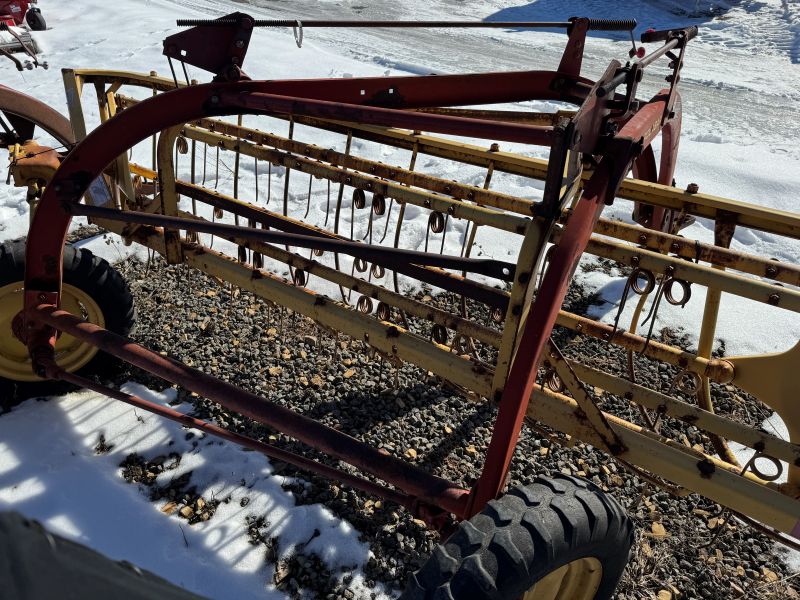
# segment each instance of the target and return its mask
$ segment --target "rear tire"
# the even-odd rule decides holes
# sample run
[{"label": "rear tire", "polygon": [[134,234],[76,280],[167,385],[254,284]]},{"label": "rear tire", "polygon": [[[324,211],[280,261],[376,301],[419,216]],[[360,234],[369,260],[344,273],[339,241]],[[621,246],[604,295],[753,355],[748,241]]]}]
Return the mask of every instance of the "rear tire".
[{"label": "rear tire", "polygon": [[[482,512],[461,523],[446,543],[438,546],[423,567],[410,578],[401,600],[499,600],[523,598],[589,598],[605,600],[611,597],[626,565],[634,536],[633,524],[620,505],[591,482],[575,477],[558,476],[554,478],[538,478],[533,484],[515,488],[497,500],[491,501]],[[571,581],[559,574],[573,572]]]},{"label": "rear tire", "polygon": [[36,31],[43,31],[47,28],[45,19],[43,17],[39,8],[31,7],[26,14],[26,21],[31,30]]},{"label": "rear tire", "polygon": [[[0,370],[0,404],[7,408],[30,397],[63,393],[73,388],[61,382],[43,380],[33,377],[24,347],[13,335],[11,328],[11,319],[22,307],[22,293],[25,270],[25,239],[0,244],[0,299],[7,305],[0,307]],[[135,320],[133,297],[123,277],[106,261],[86,249],[78,249],[68,245],[64,248],[63,281],[66,295],[68,288],[72,288],[74,296],[79,296],[79,301],[91,305],[89,312],[102,318],[103,326],[108,330],[121,335],[127,335],[132,328]],[[59,357],[59,364],[84,375],[106,371],[117,364],[117,360],[105,353],[97,352],[90,356],[92,349],[77,350],[73,357],[74,369],[69,368]],[[90,313],[87,320],[93,320]]]}]

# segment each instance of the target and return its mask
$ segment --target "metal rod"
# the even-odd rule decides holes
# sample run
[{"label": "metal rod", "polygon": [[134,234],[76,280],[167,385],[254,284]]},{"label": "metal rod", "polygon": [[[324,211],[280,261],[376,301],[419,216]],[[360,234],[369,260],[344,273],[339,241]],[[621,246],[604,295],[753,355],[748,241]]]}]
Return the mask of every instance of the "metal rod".
[{"label": "metal rod", "polygon": [[415,496],[458,516],[464,516],[468,492],[452,483],[395,457],[383,454],[375,448],[344,433],[326,426],[315,420],[269,401],[190,367],[176,360],[153,352],[124,337],[87,322],[52,305],[41,304],[29,311],[28,316],[32,319],[69,334],[81,341],[96,347],[122,360],[216,402],[228,409],[275,428],[306,444],[393,484],[410,495]]},{"label": "metal rod", "polygon": [[64,371],[56,366],[54,370],[48,372],[49,377],[67,382],[82,388],[90,389],[111,398],[150,412],[159,416],[179,423],[185,427],[193,428],[227,440],[231,442],[261,453],[271,458],[285,462],[305,471],[312,472],[368,493],[377,495],[411,509],[413,505],[413,499],[405,494],[335,468],[249,437],[235,433],[209,422],[195,418],[136,396],[98,384],[89,379]]},{"label": "metal rod", "polygon": [[[532,29],[546,28],[567,29],[574,25],[572,21],[457,21],[409,21],[319,20],[285,19],[255,19],[254,27],[289,27],[318,28],[499,28]],[[614,20],[610,19],[589,19],[589,30],[626,31],[634,30],[637,23],[635,19]],[[210,26],[226,26],[239,25],[239,20],[232,18],[211,19],[178,19],[177,25],[183,27]]]},{"label": "metal rod", "polygon": [[457,269],[477,273],[507,281],[513,281],[516,265],[495,260],[467,258],[386,247],[321,237],[267,230],[261,230],[220,223],[214,223],[165,215],[157,215],[135,211],[123,211],[81,204],[72,204],[67,207],[71,214],[131,223],[192,231],[214,235],[231,236],[268,243],[281,244],[343,253],[372,262],[380,261],[390,268],[410,264],[433,266],[446,269]]}]

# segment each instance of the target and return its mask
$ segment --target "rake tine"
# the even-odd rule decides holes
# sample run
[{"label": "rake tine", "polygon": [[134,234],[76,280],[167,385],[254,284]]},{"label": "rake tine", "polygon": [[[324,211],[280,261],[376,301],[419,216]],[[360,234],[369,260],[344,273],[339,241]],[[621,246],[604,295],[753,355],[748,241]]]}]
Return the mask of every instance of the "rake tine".
[{"label": "rake tine", "polygon": [[331,182],[329,178],[327,181],[327,193],[326,212],[324,226],[327,226],[328,220],[329,222],[330,212],[331,190]]},{"label": "rake tine", "polygon": [[[337,201],[334,218],[334,233],[339,234],[339,228],[342,200],[343,200],[345,184],[343,180],[340,184],[337,196]],[[348,129],[347,135],[347,139],[345,147],[345,158],[349,157],[352,144],[353,133],[351,129]],[[339,288],[342,299],[345,304],[349,305],[349,302],[342,285],[340,283]],[[337,270],[340,270],[340,262],[338,253],[334,253],[334,265]]]},{"label": "rake tine", "polygon": [[394,202],[394,198],[390,198],[390,201],[385,222],[384,232],[378,243],[383,243],[387,235],[388,231],[388,227]]},{"label": "rake tine", "polygon": [[312,185],[313,179],[313,175],[309,175],[309,181],[307,197],[307,204],[305,213],[303,218],[304,220],[307,218],[310,211],[311,197]]},{"label": "rake tine", "polygon": [[[283,200],[283,216],[288,216],[288,203],[289,185],[291,169],[287,166],[285,169],[284,183]],[[290,116],[289,125],[288,139],[293,141],[294,127],[294,118]]]},{"label": "rake tine", "polygon": [[268,192],[266,205],[268,206],[270,202],[271,198],[271,185],[272,179],[271,181],[272,173],[272,161],[268,162],[268,188],[267,192]]}]

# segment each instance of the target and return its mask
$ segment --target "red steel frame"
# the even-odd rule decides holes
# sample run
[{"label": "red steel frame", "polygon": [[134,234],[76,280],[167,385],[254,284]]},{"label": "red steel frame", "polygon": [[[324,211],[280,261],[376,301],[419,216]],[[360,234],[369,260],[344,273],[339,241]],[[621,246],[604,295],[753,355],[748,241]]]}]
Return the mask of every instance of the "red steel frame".
[{"label": "red steel frame", "polygon": [[[248,446],[303,468],[336,478],[368,492],[383,495],[409,508],[436,527],[444,527],[448,513],[466,519],[501,493],[537,373],[537,368],[574,270],[605,204],[612,202],[618,186],[634,164],[640,175],[655,180],[672,179],[680,120],[680,106],[674,86],[634,110],[617,111],[615,130],[607,126],[622,98],[596,92],[616,74],[616,61],[597,84],[579,76],[586,25],[585,20],[575,21],[559,70],[467,75],[289,81],[242,81],[211,83],[176,89],[139,103],[100,126],[70,152],[43,195],[31,226],[27,246],[24,309],[15,322],[15,334],[26,343],[38,375],[69,381]],[[524,326],[502,398],[483,470],[473,490],[467,490],[315,421],[158,354],[59,309],[63,248],[71,217],[84,193],[112,160],[137,143],[167,128],[204,117],[246,113],[309,116],[497,140],[504,140],[548,146],[563,142],[571,150],[594,155],[598,163],[565,227]],[[305,443],[394,485],[397,491],[166,409],[62,371],[54,362],[54,342],[62,331],[235,411],[276,428]],[[537,99],[563,100],[581,105],[570,140],[556,141],[553,128],[413,112],[406,109],[510,102]],[[649,144],[663,129],[665,150],[659,177]]]}]

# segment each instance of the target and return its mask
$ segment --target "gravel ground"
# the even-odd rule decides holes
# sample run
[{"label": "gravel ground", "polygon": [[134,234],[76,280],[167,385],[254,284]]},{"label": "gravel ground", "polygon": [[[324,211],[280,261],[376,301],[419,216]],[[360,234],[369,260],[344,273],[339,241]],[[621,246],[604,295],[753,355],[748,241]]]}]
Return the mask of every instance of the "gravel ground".
[{"label": "gravel ground", "polygon": [[[362,343],[324,333],[304,317],[264,305],[252,296],[183,267],[168,267],[158,258],[149,266],[134,260],[119,265],[136,297],[138,318],[132,338],[155,350],[167,352],[195,367],[352,434],[358,438],[468,487],[473,483],[490,439],[494,407],[470,403],[433,377],[409,365],[396,369],[369,353]],[[621,501],[637,524],[637,543],[616,595],[619,600],[647,598],[797,598],[799,586],[771,540],[737,522],[720,520],[721,507],[701,497],[674,498],[633,476],[603,453],[540,428],[525,427],[512,466],[511,485],[525,485],[538,476],[562,472],[587,477]],[[289,465],[275,464],[276,472],[301,477],[306,483],[290,486],[298,503],[323,503],[354,526],[375,553],[367,567],[367,576],[399,593],[408,575],[425,561],[439,538],[401,508],[327,480],[296,471]],[[345,577],[338,585],[336,575],[327,571],[316,556],[299,553],[276,567],[275,583],[293,597],[353,598]],[[122,463],[126,480],[143,484],[153,498],[169,498],[193,509],[185,512],[190,523],[213,518],[215,504],[197,496],[188,477],[174,482],[166,489],[153,486],[154,473],[171,468],[177,456],[155,464],[134,455]],[[283,435],[179,389],[179,400],[194,402],[195,414],[237,431],[330,462]],[[625,354],[597,340],[574,337],[560,330],[555,338],[565,354],[611,370],[623,369]],[[767,414],[765,407],[734,388],[715,386],[713,393],[719,411],[757,426]],[[637,359],[638,379],[666,390],[675,374],[672,369],[645,359]],[[265,561],[275,562],[276,550],[262,515],[252,515],[245,524],[254,544],[264,545]],[[709,439],[694,429],[665,418],[663,432],[710,451]],[[642,421],[638,411],[625,400],[605,395],[603,407],[635,422]],[[117,384],[132,379],[157,388],[164,383],[130,367],[121,367],[114,380]],[[574,287],[565,303],[573,312],[582,312],[593,300]],[[425,299],[448,310],[456,307],[454,298],[444,295]],[[680,345],[684,341],[678,332],[663,330],[659,337]],[[472,315],[488,324],[488,315],[473,307]],[[411,327],[424,332],[424,326],[412,323]]]}]

